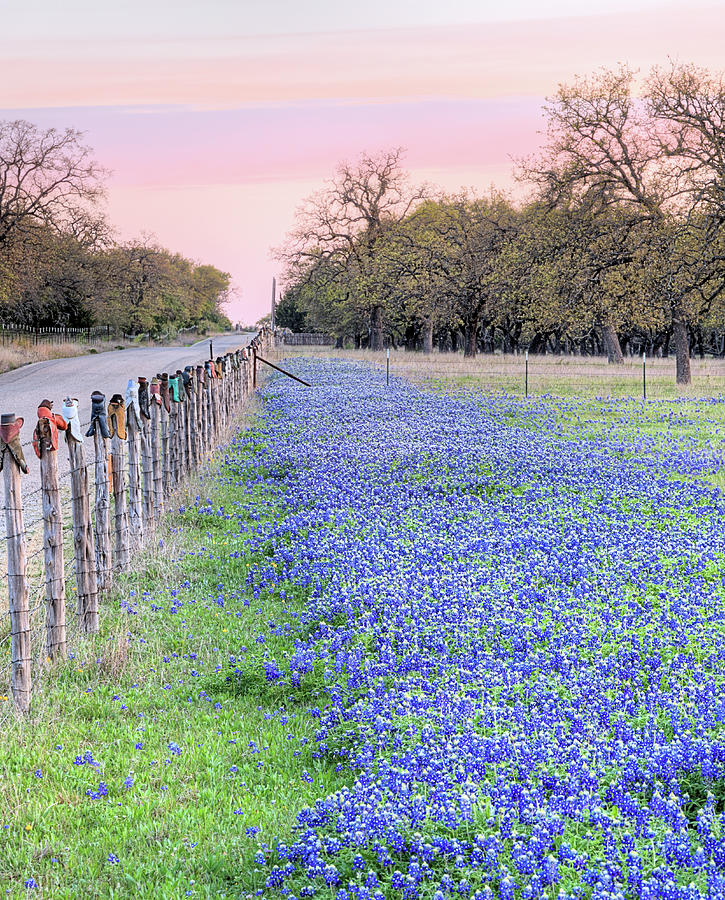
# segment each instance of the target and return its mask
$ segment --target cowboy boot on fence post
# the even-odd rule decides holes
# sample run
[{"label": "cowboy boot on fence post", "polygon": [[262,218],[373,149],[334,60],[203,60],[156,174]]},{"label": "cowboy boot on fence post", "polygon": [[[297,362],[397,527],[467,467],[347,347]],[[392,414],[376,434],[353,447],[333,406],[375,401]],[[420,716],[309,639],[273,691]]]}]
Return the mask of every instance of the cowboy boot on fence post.
[{"label": "cowboy boot on fence post", "polygon": [[177,424],[178,472],[178,476],[181,477],[185,470],[187,454],[187,430],[186,425],[187,411],[187,397],[183,381],[183,373],[180,369],[176,371],[175,381],[176,387],[176,395],[179,404]]},{"label": "cowboy boot on fence post", "polygon": [[95,466],[95,519],[94,524],[97,582],[99,591],[104,591],[110,588],[112,579],[111,539],[110,522],[109,463],[108,450],[106,442],[111,436],[108,425],[105,395],[98,390],[91,393],[92,406],[90,426],[86,433],[87,438],[93,436],[94,440]]},{"label": "cowboy boot on fence post", "polygon": [[118,571],[125,571],[129,563],[129,543],[128,508],[125,475],[126,462],[125,457],[126,425],[125,401],[120,394],[114,394],[108,406],[108,417],[111,433],[111,451],[109,471],[111,488],[114,500],[114,519],[113,570]]},{"label": "cowboy boot on fence post", "polygon": [[205,370],[203,365],[197,365],[195,368],[196,390],[195,388],[196,412],[196,451],[197,449],[196,461],[197,467],[201,465],[203,454],[203,449],[205,442],[206,427],[205,422]]},{"label": "cowboy boot on fence post", "polygon": [[139,429],[142,423],[139,414],[140,405],[139,394],[139,384],[132,379],[128,379],[125,397],[125,402],[127,422],[128,424],[128,418],[133,417],[135,423]]},{"label": "cowboy boot on fence post", "polygon": [[0,415],[0,466],[3,470],[7,556],[7,596],[10,625],[10,682],[14,702],[21,714],[27,712],[30,706],[32,693],[31,669],[30,614],[27,580],[27,562],[20,472],[27,472],[19,436],[23,418],[16,419],[14,412]]},{"label": "cowboy boot on fence post", "polygon": [[146,378],[141,376],[138,379],[138,398],[139,402],[138,407],[139,414],[146,420],[150,420],[149,393],[149,386]]},{"label": "cowboy boot on fence post", "polygon": [[188,403],[186,412],[187,418],[186,428],[187,436],[187,467],[190,472],[193,467],[196,457],[195,436],[196,428],[196,412],[195,379],[193,376],[194,369],[191,365],[187,365],[182,374],[183,383]]},{"label": "cowboy boot on fence post", "polygon": [[178,394],[178,389],[176,381],[176,376],[172,374],[167,380],[167,396],[169,401],[168,430],[168,469],[169,477],[166,484],[167,495],[171,493],[173,486],[178,482],[178,430],[179,404],[176,398]]},{"label": "cowboy boot on fence post", "polygon": [[158,522],[164,510],[164,472],[161,452],[162,448],[162,440],[160,432],[161,416],[161,410],[164,409],[161,398],[159,377],[154,377],[151,382],[150,389],[151,431],[151,444],[153,468],[153,482],[154,516]]},{"label": "cowboy boot on fence post", "polygon": [[167,413],[170,411],[169,377],[168,373],[162,373],[160,379],[160,394],[163,405]]},{"label": "cowboy boot on fence post", "polygon": [[105,439],[109,439],[111,435],[108,427],[107,414],[105,404],[105,394],[99,391],[94,391],[91,395],[92,406],[91,411],[91,420],[90,425],[86,433],[87,437],[94,436],[99,428],[101,436]]},{"label": "cowboy boot on fence post", "polygon": [[37,412],[39,421],[33,432],[32,442],[36,456],[41,460],[44,451],[58,451],[58,430],[67,430],[67,424],[64,418],[60,415],[52,412],[52,401],[45,399],[40,402]]},{"label": "cowboy boot on fence post", "polygon": [[9,451],[21,471],[27,475],[28,469],[21,444],[19,433],[24,423],[23,417],[16,418],[14,413],[2,414],[0,421],[0,442],[2,445],[0,448],[0,471],[5,463],[5,455]]},{"label": "cowboy boot on fence post", "polygon": [[168,495],[171,491],[173,474],[172,467],[172,449],[170,437],[173,425],[171,420],[170,395],[168,373],[164,373],[160,376],[156,375],[159,382],[159,394],[161,401],[160,412],[161,434],[161,457],[163,472],[163,485],[164,495]]},{"label": "cowboy boot on fence post", "polygon": [[49,660],[66,655],[66,609],[62,513],[60,500],[57,455],[59,430],[66,430],[66,423],[62,416],[52,413],[52,401],[42,400],[38,408],[38,421],[33,433],[33,447],[40,461],[43,512],[46,615],[46,636],[45,649]]},{"label": "cowboy boot on fence post", "polygon": [[123,397],[119,394],[114,394],[111,399],[108,406],[108,419],[110,428],[111,436],[116,435],[122,440],[126,440],[126,426],[125,403]]},{"label": "cowboy boot on fence post", "polygon": [[65,398],[63,405],[63,416],[67,424],[67,432],[66,437],[68,441],[71,437],[75,443],[83,443],[83,436],[78,409],[78,402],[77,398]]},{"label": "cowboy boot on fence post", "polygon": [[194,390],[194,383],[192,378],[192,374],[194,367],[188,364],[181,373],[184,387],[188,398],[190,398]]},{"label": "cowboy boot on fence post", "polygon": [[144,510],[142,480],[144,439],[141,420],[139,414],[139,390],[138,383],[129,378],[127,386],[125,399],[128,448],[128,510],[129,532],[129,547],[131,551],[139,549],[143,542],[144,520]]},{"label": "cowboy boot on fence post", "polygon": [[143,528],[152,526],[154,521],[154,493],[153,458],[151,442],[151,418],[148,381],[144,376],[138,376],[138,412],[141,423],[140,433],[141,437],[142,492],[143,504]]},{"label": "cowboy boot on fence post", "polygon": [[66,438],[70,463],[72,512],[77,596],[77,613],[81,627],[86,633],[98,632],[98,590],[95,557],[95,543],[90,511],[88,471],[82,448],[83,436],[78,410],[78,400],[73,398],[65,398],[63,406],[63,414],[67,423]]}]

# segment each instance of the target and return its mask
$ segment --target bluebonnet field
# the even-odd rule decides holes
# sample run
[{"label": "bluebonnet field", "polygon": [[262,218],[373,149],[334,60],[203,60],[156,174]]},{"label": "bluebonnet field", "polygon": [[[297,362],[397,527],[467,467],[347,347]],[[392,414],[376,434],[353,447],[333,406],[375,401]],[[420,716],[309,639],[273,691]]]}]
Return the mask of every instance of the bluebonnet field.
[{"label": "bluebonnet field", "polygon": [[72,658],[43,677],[30,718],[17,721],[0,705],[0,892],[9,897],[250,898],[256,896],[342,900],[574,897],[725,898],[725,693],[725,508],[723,484],[724,401],[594,401],[418,389],[358,362],[299,360],[288,363],[316,386],[308,389],[278,376],[266,383],[258,425],[236,436],[196,500],[192,492],[146,559],[118,581],[116,595],[104,605],[100,635],[74,639]]},{"label": "bluebonnet field", "polygon": [[[255,859],[270,895],[366,900],[370,898],[536,897],[663,898],[725,897],[725,695],[722,688],[725,671],[725,497],[706,480],[724,463],[719,448],[676,427],[709,404],[608,402],[597,405],[550,399],[529,402],[504,395],[430,394],[351,362],[297,362],[295,371],[316,384],[310,391],[279,377],[267,385],[260,432],[241,435],[231,449],[223,476],[231,483],[272,496],[282,512],[277,521],[242,527],[249,547],[260,555],[247,580],[255,596],[305,597],[304,606],[289,604],[287,651],[267,639],[281,624],[268,622],[244,661],[227,673],[231,682],[262,676],[280,695],[310,707],[316,719],[315,755],[349,776],[348,785],[298,813],[298,828],[281,841],[261,845]],[[653,421],[665,422],[664,441],[648,430]],[[598,414],[611,424],[597,430]]]}]

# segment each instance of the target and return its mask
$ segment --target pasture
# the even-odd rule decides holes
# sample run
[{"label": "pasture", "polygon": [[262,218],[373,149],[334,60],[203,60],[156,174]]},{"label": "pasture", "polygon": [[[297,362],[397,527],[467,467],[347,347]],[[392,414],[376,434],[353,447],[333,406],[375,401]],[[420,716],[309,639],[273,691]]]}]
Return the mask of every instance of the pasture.
[{"label": "pasture", "polygon": [[636,366],[623,376],[580,362],[530,371],[530,397],[522,397],[522,358],[475,362],[393,354],[390,386],[381,356],[309,360],[301,354],[287,360],[291,369],[314,385],[310,390],[277,376],[266,384],[256,420],[219,455],[217,469],[184,499],[142,566],[127,575],[101,617],[102,631],[43,683],[44,697],[25,724],[6,716],[0,738],[0,880],[10,897],[310,897],[358,900],[425,898],[645,897],[678,900],[725,896],[725,594],[725,498],[722,493],[725,366],[694,371],[693,388],[679,394],[669,364],[653,364],[651,399],[639,400]]}]

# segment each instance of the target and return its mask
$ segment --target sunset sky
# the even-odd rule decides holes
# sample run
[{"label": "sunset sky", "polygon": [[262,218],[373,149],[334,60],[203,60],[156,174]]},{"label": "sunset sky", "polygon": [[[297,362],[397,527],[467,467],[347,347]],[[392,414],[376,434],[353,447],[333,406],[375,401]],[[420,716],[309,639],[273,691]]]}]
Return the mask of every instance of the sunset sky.
[{"label": "sunset sky", "polygon": [[152,232],[163,246],[232,272],[236,295],[228,311],[233,321],[253,322],[269,309],[272,276],[278,269],[269,252],[291,226],[297,205],[332,175],[339,161],[398,145],[407,148],[405,161],[414,181],[429,180],[447,189],[511,185],[511,159],[533,152],[541,140],[543,99],[571,77],[625,62],[643,71],[671,59],[725,69],[725,2],[658,2],[651,0],[589,0],[585,15],[578,0],[372,0],[357,4],[309,0],[123,0],[115,5],[86,0],[0,0],[0,117],[83,130],[99,161],[111,171],[107,212],[121,240]]}]

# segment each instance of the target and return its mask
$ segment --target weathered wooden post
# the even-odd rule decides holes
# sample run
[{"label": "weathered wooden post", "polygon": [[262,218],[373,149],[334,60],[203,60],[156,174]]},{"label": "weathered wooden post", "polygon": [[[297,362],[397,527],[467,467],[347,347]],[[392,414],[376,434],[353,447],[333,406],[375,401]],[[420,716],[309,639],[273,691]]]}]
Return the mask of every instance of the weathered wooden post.
[{"label": "weathered wooden post", "polygon": [[178,393],[178,386],[176,376],[172,375],[169,379],[169,399],[170,403],[169,418],[169,440],[168,444],[169,452],[169,479],[166,485],[166,491],[167,495],[171,493],[178,480],[178,431],[179,403],[177,399]]},{"label": "weathered wooden post", "polygon": [[189,472],[190,468],[190,455],[188,422],[190,405],[183,371],[177,369],[177,379],[179,387],[180,406],[179,445],[180,475],[183,476]]},{"label": "weathered wooden post", "polygon": [[142,425],[141,434],[142,467],[143,477],[143,499],[144,523],[146,527],[152,528],[154,520],[154,485],[153,454],[151,436],[151,420],[149,386],[146,377],[138,377],[139,412]]},{"label": "weathered wooden post", "polygon": [[195,458],[195,430],[194,426],[195,414],[195,394],[194,390],[195,384],[191,366],[186,366],[182,375],[182,379],[186,396],[185,423],[185,446],[186,468],[188,475],[193,471]]},{"label": "weathered wooden post", "polygon": [[200,467],[203,457],[205,445],[207,447],[207,435],[208,431],[207,418],[206,372],[205,367],[200,365],[196,367],[197,381],[197,387],[198,425],[197,458],[197,468]]},{"label": "weathered wooden post", "polygon": [[124,398],[119,394],[113,394],[108,407],[108,418],[111,435],[111,464],[112,488],[114,499],[114,563],[113,567],[115,571],[125,571],[130,563],[129,540],[129,524],[126,489],[125,472],[126,413]]},{"label": "weathered wooden post", "polygon": [[213,377],[209,361],[205,366],[206,412],[206,425],[205,444],[208,452],[213,447],[214,437],[213,395]]},{"label": "weathered wooden post", "polygon": [[143,527],[144,523],[142,485],[141,446],[141,419],[139,413],[139,386],[133,379],[129,379],[125,397],[128,451],[129,493],[128,513],[129,529],[129,551],[139,550],[143,542]]},{"label": "weathered wooden post", "polygon": [[217,376],[217,414],[219,421],[219,432],[217,436],[217,440],[221,437],[222,433],[226,431],[227,426],[226,411],[226,397],[227,389],[226,376],[224,373],[224,362],[220,356],[217,356],[215,365]]},{"label": "weathered wooden post", "polygon": [[153,477],[154,519],[159,522],[164,509],[163,475],[161,453],[161,441],[159,428],[160,424],[162,403],[159,380],[153,377],[150,389],[151,394],[150,401],[151,420],[150,424],[151,436],[151,449],[153,465]]},{"label": "weathered wooden post", "polygon": [[172,481],[170,445],[169,435],[170,431],[170,405],[168,373],[163,373],[156,378],[159,379],[159,391],[161,400],[160,411],[161,441],[161,455],[163,471],[163,485],[164,495],[167,495],[171,487]]},{"label": "weathered wooden post", "polygon": [[104,393],[95,390],[91,396],[92,407],[91,412],[91,424],[85,436],[94,438],[95,472],[95,516],[94,527],[98,589],[103,592],[111,588],[112,576],[109,477],[107,440],[111,437],[108,427]]},{"label": "weathered wooden post", "polygon": [[89,486],[88,472],[82,448],[83,437],[76,399],[66,398],[63,407],[63,416],[67,423],[66,437],[70,464],[72,511],[77,597],[77,610],[80,626],[87,633],[98,632],[98,590],[95,555],[95,545],[90,513]]},{"label": "weathered wooden post", "polygon": [[33,436],[34,450],[40,461],[40,469],[44,534],[43,542],[46,595],[46,653],[49,659],[66,656],[66,609],[63,536],[57,460],[58,430],[66,430],[67,425],[63,417],[52,412],[52,401],[43,400],[38,408],[38,420]]},{"label": "weathered wooden post", "polygon": [[16,707],[24,714],[30,707],[32,693],[31,674],[30,617],[26,575],[27,563],[20,474],[28,471],[19,436],[24,420],[11,413],[0,415],[0,465],[3,471],[5,494],[5,514],[8,569],[8,593],[11,639],[11,689]]}]

